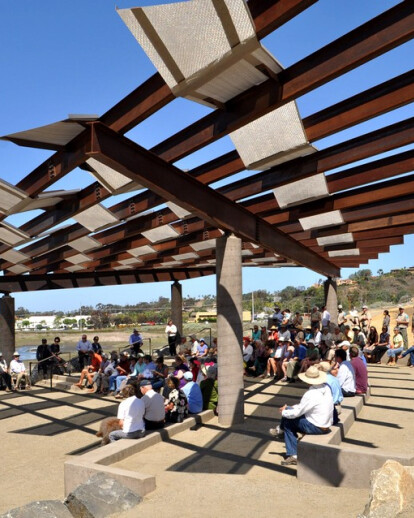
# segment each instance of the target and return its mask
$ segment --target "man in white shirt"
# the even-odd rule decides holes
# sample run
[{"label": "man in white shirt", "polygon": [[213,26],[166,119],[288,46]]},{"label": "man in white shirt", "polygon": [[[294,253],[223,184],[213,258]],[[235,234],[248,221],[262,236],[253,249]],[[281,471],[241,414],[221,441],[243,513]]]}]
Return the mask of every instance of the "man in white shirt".
[{"label": "man in white shirt", "polygon": [[326,383],[326,373],[319,370],[315,364],[307,369],[307,371],[299,375],[300,379],[311,386],[308,391],[304,394],[300,402],[292,407],[285,405],[279,409],[282,415],[282,419],[279,427],[269,430],[270,434],[276,437],[281,437],[283,433],[286,447],[286,459],[280,464],[285,465],[297,465],[297,432],[316,435],[328,433],[333,422],[333,411],[334,407],[332,393],[329,387]]},{"label": "man in white shirt", "polygon": [[322,311],[322,328],[326,327],[329,328],[330,324],[331,316],[327,309],[327,306],[323,306]]},{"label": "man in white shirt", "polygon": [[172,319],[168,320],[167,325],[165,329],[165,332],[167,336],[170,354],[173,358],[176,354],[176,347],[177,331],[177,327],[174,325]]},{"label": "man in white shirt", "polygon": [[79,340],[77,344],[76,349],[78,351],[78,355],[80,367],[81,372],[84,368],[85,364],[89,359],[89,352],[94,350],[93,349],[91,342],[87,339],[87,335],[83,334],[81,338],[81,340]]},{"label": "man in white shirt", "polygon": [[409,318],[408,314],[404,312],[404,308],[403,307],[399,307],[399,312],[397,316],[396,322],[397,326],[398,327],[403,338],[404,348],[405,350],[408,349],[408,338],[407,329],[409,325]]},{"label": "man in white shirt", "polygon": [[146,379],[140,382],[140,390],[143,395],[142,400],[145,406],[144,420],[146,429],[149,430],[159,429],[164,427],[165,419],[165,413],[164,398],[158,393],[153,390],[151,381]]},{"label": "man in white shirt", "polygon": [[347,352],[343,349],[339,349],[335,351],[335,359],[339,365],[339,369],[336,371],[332,369],[331,373],[336,376],[340,384],[342,391],[344,397],[351,397],[355,396],[356,391],[355,372],[350,361],[347,361]]},{"label": "man in white shirt", "polygon": [[128,385],[122,390],[123,395],[126,399],[119,404],[117,416],[120,422],[121,430],[117,430],[110,432],[109,437],[110,443],[121,439],[135,439],[143,437],[145,434],[145,426],[143,418],[145,410],[144,402],[135,396],[135,387],[132,385]]},{"label": "man in white shirt", "polygon": [[20,359],[20,354],[16,351],[13,355],[13,359],[10,364],[10,369],[12,378],[16,375],[16,389],[19,390],[23,381],[25,382],[26,389],[30,389],[30,380],[29,376],[26,372],[25,365]]}]

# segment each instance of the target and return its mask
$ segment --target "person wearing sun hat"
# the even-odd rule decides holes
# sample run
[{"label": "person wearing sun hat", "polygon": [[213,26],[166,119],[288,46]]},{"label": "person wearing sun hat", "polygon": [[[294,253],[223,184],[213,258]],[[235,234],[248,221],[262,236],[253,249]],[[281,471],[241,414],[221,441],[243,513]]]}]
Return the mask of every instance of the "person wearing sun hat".
[{"label": "person wearing sun hat", "polygon": [[279,409],[283,418],[279,426],[269,431],[272,436],[281,438],[283,433],[286,447],[286,459],[280,464],[285,465],[297,465],[297,432],[315,435],[328,433],[333,422],[333,414],[334,404],[331,390],[326,383],[327,375],[315,365],[308,368],[306,372],[299,374],[300,380],[310,385],[309,389],[303,396],[299,403],[291,407],[286,404]]}]

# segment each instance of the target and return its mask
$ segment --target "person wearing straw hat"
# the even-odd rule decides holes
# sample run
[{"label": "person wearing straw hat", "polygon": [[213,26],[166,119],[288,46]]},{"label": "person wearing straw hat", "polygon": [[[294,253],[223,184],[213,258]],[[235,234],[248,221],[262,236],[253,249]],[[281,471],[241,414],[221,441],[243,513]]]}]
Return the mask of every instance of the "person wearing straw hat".
[{"label": "person wearing straw hat", "polygon": [[31,389],[30,382],[30,378],[26,371],[25,365],[20,359],[20,355],[17,350],[13,355],[13,359],[10,364],[10,372],[12,379],[16,378],[15,386],[17,390],[20,390],[24,382],[26,389]]},{"label": "person wearing straw hat", "polygon": [[334,404],[331,390],[326,383],[326,373],[318,369],[318,366],[310,366],[306,372],[299,374],[299,378],[310,386],[309,390],[304,394],[300,402],[292,407],[285,405],[280,408],[282,419],[279,426],[269,430],[270,434],[275,437],[281,438],[283,434],[286,447],[286,457],[281,464],[285,466],[297,464],[297,436],[298,432],[307,434],[316,435],[328,433],[333,422],[333,414]]}]

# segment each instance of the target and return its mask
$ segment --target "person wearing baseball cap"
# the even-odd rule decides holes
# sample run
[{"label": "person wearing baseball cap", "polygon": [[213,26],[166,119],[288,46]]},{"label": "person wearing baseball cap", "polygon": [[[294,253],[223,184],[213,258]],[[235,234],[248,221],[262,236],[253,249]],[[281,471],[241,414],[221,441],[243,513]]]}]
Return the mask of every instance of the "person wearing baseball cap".
[{"label": "person wearing baseball cap", "polygon": [[286,404],[279,409],[282,416],[281,422],[279,426],[269,430],[270,434],[275,437],[280,438],[284,435],[284,439],[286,448],[286,457],[281,464],[285,466],[297,464],[297,433],[299,432],[311,435],[316,435],[328,433],[333,422],[333,416],[334,404],[331,390],[326,383],[326,373],[318,369],[316,364],[308,368],[306,372],[299,374],[299,379],[311,386],[308,390],[302,397],[299,403],[291,407]]}]

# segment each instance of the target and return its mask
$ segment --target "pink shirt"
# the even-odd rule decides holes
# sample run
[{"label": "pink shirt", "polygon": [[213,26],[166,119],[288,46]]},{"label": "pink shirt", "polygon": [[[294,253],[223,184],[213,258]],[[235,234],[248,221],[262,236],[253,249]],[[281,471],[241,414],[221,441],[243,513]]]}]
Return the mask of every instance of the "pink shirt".
[{"label": "pink shirt", "polygon": [[363,360],[359,357],[351,358],[351,362],[353,369],[354,367],[355,375],[356,389],[356,393],[366,393],[368,385],[368,377],[367,368]]}]

